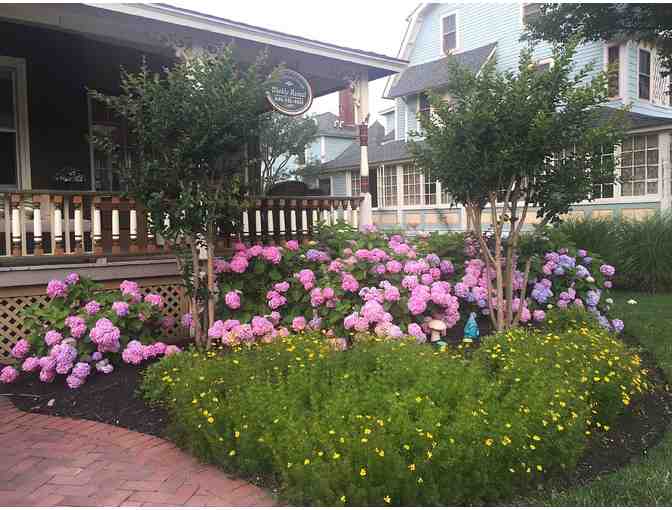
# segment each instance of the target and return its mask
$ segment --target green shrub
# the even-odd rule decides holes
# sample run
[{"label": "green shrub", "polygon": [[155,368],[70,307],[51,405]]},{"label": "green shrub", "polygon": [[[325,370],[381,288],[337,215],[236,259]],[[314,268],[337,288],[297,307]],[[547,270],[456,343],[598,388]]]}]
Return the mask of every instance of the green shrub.
[{"label": "green shrub", "polygon": [[564,334],[517,330],[485,339],[481,348],[468,360],[458,349],[439,351],[407,341],[397,342],[363,339],[347,352],[336,352],[317,334],[294,335],[267,346],[238,348],[229,354],[188,352],[160,361],[147,371],[142,387],[147,399],[170,410],[171,432],[177,443],[204,460],[245,475],[275,475],[284,496],[293,505],[455,505],[499,502],[536,486],[550,476],[573,469],[585,447],[586,435],[606,426],[645,384],[638,358],[607,333],[579,322]]},{"label": "green shrub", "polygon": [[657,213],[643,220],[627,220],[595,219],[565,222],[559,227],[571,240],[577,248],[583,248],[607,257],[618,269],[616,281],[619,286],[649,292],[660,292],[672,289],[672,213]]}]

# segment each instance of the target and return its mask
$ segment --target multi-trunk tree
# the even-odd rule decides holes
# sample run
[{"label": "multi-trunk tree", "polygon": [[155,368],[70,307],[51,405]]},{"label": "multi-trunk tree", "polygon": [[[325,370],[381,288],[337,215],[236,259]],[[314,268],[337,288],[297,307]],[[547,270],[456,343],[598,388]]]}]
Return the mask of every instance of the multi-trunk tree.
[{"label": "multi-trunk tree", "polygon": [[[464,205],[470,225],[479,240],[488,273],[496,275],[488,292],[490,315],[495,329],[502,330],[518,324],[523,305],[515,312],[514,297],[523,301],[532,259],[524,261],[524,286],[516,297],[514,278],[522,261],[518,248],[522,229],[531,214],[536,214],[542,224],[556,221],[574,203],[591,199],[595,185],[614,181],[613,147],[622,140],[624,121],[621,111],[615,112],[605,120],[603,104],[607,101],[606,77],[602,73],[595,75],[590,67],[575,70],[572,63],[576,45],[571,43],[553,50],[554,66],[541,70],[535,67],[530,49],[522,51],[517,72],[497,72],[494,62],[488,63],[476,74],[452,60],[448,65],[450,80],[444,95],[430,92],[431,114],[420,116],[421,140],[412,141],[410,146],[417,163],[424,172],[439,180],[455,202]],[[492,243],[485,242],[483,225],[491,225]]]},{"label": "multi-trunk tree", "polygon": [[[151,220],[151,227],[173,246],[183,269],[185,285],[191,300],[192,322],[197,344],[205,344],[207,326],[213,322],[215,293],[213,258],[216,240],[220,230],[236,227],[245,203],[244,175],[246,170],[254,171],[256,161],[250,159],[250,141],[258,140],[260,128],[259,116],[267,109],[265,96],[270,78],[264,54],[249,66],[243,67],[236,62],[231,47],[223,47],[213,51],[183,52],[175,64],[159,73],[152,73],[144,62],[139,72],[133,73],[121,70],[121,94],[113,96],[93,91],[92,96],[126,121],[134,149],[134,161],[130,164],[119,164],[118,168],[130,194],[148,210]],[[207,248],[207,284],[202,282],[199,253],[201,247]],[[93,141],[113,154],[118,150],[110,139],[99,139]]]}]

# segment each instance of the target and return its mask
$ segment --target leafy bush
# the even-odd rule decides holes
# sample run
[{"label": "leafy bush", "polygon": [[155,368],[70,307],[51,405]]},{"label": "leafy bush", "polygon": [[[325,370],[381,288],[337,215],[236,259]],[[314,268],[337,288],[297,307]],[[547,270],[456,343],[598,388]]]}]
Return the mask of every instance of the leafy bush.
[{"label": "leafy bush", "polygon": [[577,247],[583,248],[609,257],[619,268],[620,273],[617,279],[618,284],[624,287],[650,292],[659,292],[672,289],[672,217],[670,212],[662,214],[658,213],[642,220],[629,220],[595,219],[565,222],[558,228],[567,235]]},{"label": "leafy bush", "polygon": [[177,347],[155,341],[165,335],[163,329],[173,327],[174,318],[162,315],[163,301],[161,295],[149,293],[143,296],[137,283],[130,281],[123,281],[119,290],[104,290],[101,285],[80,276],[76,273],[71,273],[63,280],[51,280],[46,289],[51,301],[43,308],[36,304],[23,311],[24,324],[31,332],[28,338],[19,340],[12,350],[16,362],[6,366],[0,372],[0,382],[13,383],[19,376],[19,369],[26,373],[39,372],[40,381],[47,383],[54,381],[58,375],[66,376],[67,385],[73,389],[80,387],[91,373],[99,372],[107,374],[113,371],[115,364],[122,361],[136,365],[147,359],[180,351]]},{"label": "leafy bush", "polygon": [[237,347],[229,354],[188,352],[162,360],[147,370],[142,387],[147,399],[168,409],[171,417],[170,430],[177,443],[204,460],[242,474],[273,476],[289,502],[298,505],[451,505],[492,503],[506,500],[558,473],[572,470],[585,448],[586,436],[608,428],[615,415],[646,387],[646,378],[635,355],[606,331],[577,320],[565,333],[516,329],[487,339],[470,360],[458,350],[435,350],[408,339],[393,341],[363,337],[347,352],[337,352],[317,333],[291,335],[271,344]]}]

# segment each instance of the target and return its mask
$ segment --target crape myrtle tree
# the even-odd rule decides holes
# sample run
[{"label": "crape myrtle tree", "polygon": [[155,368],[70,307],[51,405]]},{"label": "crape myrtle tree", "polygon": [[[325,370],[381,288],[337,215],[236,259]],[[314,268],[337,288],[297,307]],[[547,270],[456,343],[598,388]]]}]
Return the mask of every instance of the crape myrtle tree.
[{"label": "crape myrtle tree", "polygon": [[[184,50],[173,65],[159,73],[151,72],[144,61],[139,72],[121,71],[121,94],[114,96],[92,91],[92,97],[106,106],[126,122],[135,151],[133,163],[117,165],[130,195],[145,207],[151,219],[151,228],[168,242],[176,254],[184,277],[184,284],[191,301],[192,326],[197,344],[202,345],[207,342],[206,326],[214,321],[215,295],[213,257],[216,239],[220,229],[230,232],[237,226],[245,202],[244,175],[246,170],[254,171],[254,162],[248,157],[250,140],[258,140],[260,115],[266,109],[265,96],[270,78],[264,54],[260,55],[250,66],[239,66],[229,45],[219,48],[200,51]],[[199,252],[202,247],[207,247],[207,285],[201,282],[202,274],[199,262]],[[119,152],[110,139],[100,138],[93,141],[113,154]]]},{"label": "crape myrtle tree", "polygon": [[260,157],[262,165],[261,184],[264,191],[277,182],[292,176],[286,167],[292,157],[303,155],[307,145],[315,139],[317,132],[317,124],[313,119],[306,117],[294,117],[271,111],[262,115],[260,130]]},{"label": "crape myrtle tree", "polygon": [[[614,181],[614,157],[602,157],[622,141],[624,117],[621,110],[605,121],[601,105],[607,101],[606,78],[602,73],[590,80],[591,68],[574,69],[572,64],[576,43],[553,48],[554,66],[542,71],[536,68],[529,48],[522,51],[517,72],[497,72],[494,62],[489,63],[477,74],[451,60],[447,66],[450,79],[445,96],[429,92],[431,113],[419,117],[422,138],[410,142],[411,152],[420,168],[428,175],[439,180],[455,202],[464,205],[470,225],[479,240],[487,270],[495,279],[488,291],[490,315],[494,327],[499,331],[514,326],[519,321],[533,257],[529,257],[524,263],[521,305],[514,314],[514,283],[518,264],[524,262],[518,250],[522,226],[533,207],[541,225],[556,221],[574,203],[590,199],[595,185]],[[482,229],[483,222],[492,226],[490,243],[485,241]]]}]

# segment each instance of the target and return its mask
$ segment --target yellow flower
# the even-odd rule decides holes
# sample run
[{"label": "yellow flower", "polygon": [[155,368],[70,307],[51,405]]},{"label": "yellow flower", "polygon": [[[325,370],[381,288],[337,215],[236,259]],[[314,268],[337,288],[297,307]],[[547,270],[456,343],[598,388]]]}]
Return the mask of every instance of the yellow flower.
[{"label": "yellow flower", "polygon": [[207,420],[210,424],[214,423],[215,420],[214,419],[211,415],[210,418],[209,416]]},{"label": "yellow flower", "polygon": [[416,400],[416,402],[420,403],[422,401],[422,397],[421,396],[417,396],[415,400]]},{"label": "yellow flower", "polygon": [[229,456],[234,456],[236,455],[236,451],[234,450],[232,450],[229,452]]},{"label": "yellow flower", "polygon": [[293,463],[289,462],[287,464],[287,468],[291,468],[293,465]]},{"label": "yellow flower", "polygon": [[346,502],[346,497],[347,496],[343,495],[340,497],[340,501],[344,503]]},{"label": "yellow flower", "polygon": [[209,414],[210,413],[206,410],[203,411],[203,416],[206,416],[206,418]]},{"label": "yellow flower", "polygon": [[370,430],[372,429],[366,428],[364,429],[364,433],[368,435],[369,433],[370,435],[372,431]]},{"label": "yellow flower", "polygon": [[537,434],[533,435],[533,439],[536,441],[541,441],[541,438],[537,435],[535,435]]},{"label": "yellow flower", "polygon": [[408,451],[409,449],[410,451],[410,445],[406,444],[405,445],[404,443],[403,448]]},{"label": "yellow flower", "polygon": [[417,479],[417,483],[419,484],[423,484],[424,482],[424,481],[421,477]]},{"label": "yellow flower", "polygon": [[338,452],[334,452],[333,456],[331,457],[336,460],[340,458],[341,456]]},{"label": "yellow flower", "polygon": [[409,470],[413,472],[414,470],[415,472],[416,466],[415,464],[414,464],[410,464],[408,467]]},{"label": "yellow flower", "polygon": [[306,458],[305,460],[304,458],[304,465],[306,465],[310,464],[310,459]]},{"label": "yellow flower", "polygon": [[367,474],[366,468],[362,467],[359,473],[361,477],[365,477]]},{"label": "yellow flower", "polygon": [[512,443],[511,439],[507,436],[503,436],[502,440],[501,441],[504,446],[508,445]]},{"label": "yellow flower", "polygon": [[386,503],[389,504],[391,503],[391,497],[388,495],[387,495],[383,498]]},{"label": "yellow flower", "polygon": [[484,442],[486,446],[491,447],[494,443],[493,439],[489,438],[487,438]]},{"label": "yellow flower", "polygon": [[427,451],[426,454],[428,459],[431,459],[433,454],[432,453],[431,451]]},{"label": "yellow flower", "polygon": [[340,442],[341,443],[345,443],[345,439],[342,437],[341,436],[339,440]]},{"label": "yellow flower", "polygon": [[198,401],[195,397],[192,401],[192,404],[197,404],[198,402]]},{"label": "yellow flower", "polygon": [[361,438],[361,442],[363,443],[367,443],[368,441],[368,439],[366,438]]},{"label": "yellow flower", "polygon": [[330,435],[334,435],[335,433],[335,431],[334,430],[330,430],[329,433]]},{"label": "yellow flower", "polygon": [[539,472],[543,471],[543,467],[541,465],[537,465],[536,467],[538,471],[541,471]]},{"label": "yellow flower", "polygon": [[235,432],[234,430],[234,436],[235,438],[239,438],[240,436],[240,432],[236,430]]},{"label": "yellow flower", "polygon": [[380,457],[384,457],[385,453],[384,450],[381,449],[378,454],[379,454]]},{"label": "yellow flower", "polygon": [[321,451],[317,451],[319,452],[317,453],[319,457],[322,457],[324,454],[325,453]]}]

